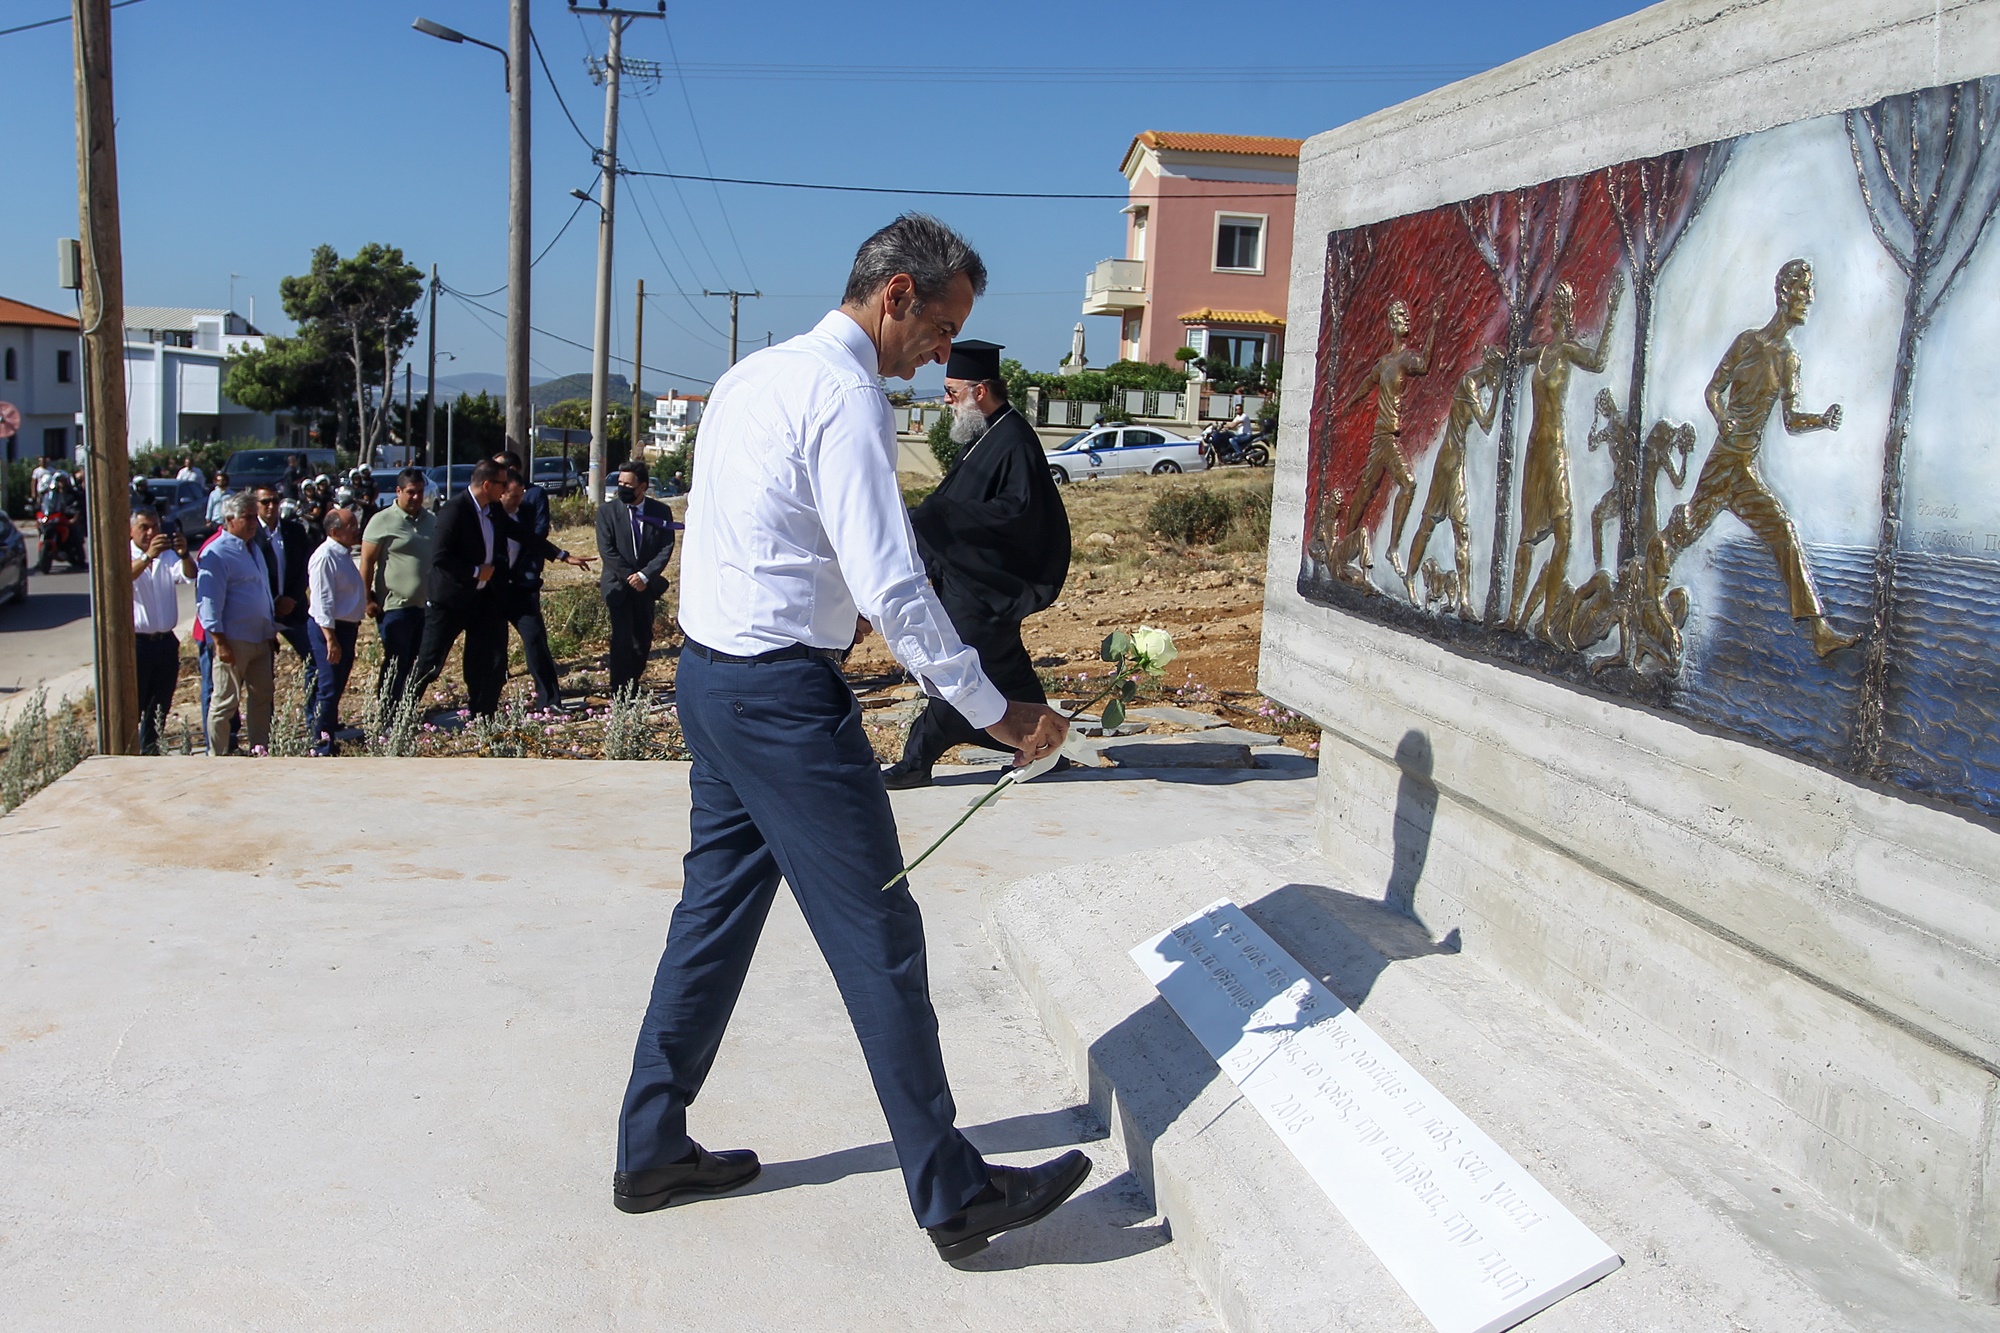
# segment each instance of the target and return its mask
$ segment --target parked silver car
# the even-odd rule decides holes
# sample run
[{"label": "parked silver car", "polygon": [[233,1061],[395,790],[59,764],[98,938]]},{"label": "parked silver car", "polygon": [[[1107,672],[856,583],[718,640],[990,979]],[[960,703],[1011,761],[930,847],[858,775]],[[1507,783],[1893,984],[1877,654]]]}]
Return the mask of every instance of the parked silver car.
[{"label": "parked silver car", "polygon": [[1046,455],[1052,477],[1059,485],[1081,478],[1143,473],[1169,474],[1202,469],[1207,465],[1198,442],[1156,428],[1127,425],[1105,425],[1081,433]]}]

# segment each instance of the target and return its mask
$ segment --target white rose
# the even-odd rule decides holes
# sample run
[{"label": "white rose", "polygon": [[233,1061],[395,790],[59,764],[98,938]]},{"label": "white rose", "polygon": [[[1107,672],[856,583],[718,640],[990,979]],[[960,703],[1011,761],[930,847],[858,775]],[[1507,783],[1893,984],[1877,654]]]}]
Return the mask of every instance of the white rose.
[{"label": "white rose", "polygon": [[1157,673],[1178,656],[1178,651],[1170,634],[1164,630],[1143,626],[1132,636],[1135,654],[1144,668]]}]

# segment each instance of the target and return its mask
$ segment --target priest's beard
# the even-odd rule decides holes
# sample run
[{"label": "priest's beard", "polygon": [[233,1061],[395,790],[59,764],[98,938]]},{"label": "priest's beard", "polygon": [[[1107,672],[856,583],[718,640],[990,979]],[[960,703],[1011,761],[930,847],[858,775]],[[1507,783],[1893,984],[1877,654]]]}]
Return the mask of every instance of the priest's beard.
[{"label": "priest's beard", "polygon": [[952,416],[949,431],[949,439],[956,445],[967,446],[979,440],[988,429],[988,419],[973,402],[953,403],[951,408]]}]

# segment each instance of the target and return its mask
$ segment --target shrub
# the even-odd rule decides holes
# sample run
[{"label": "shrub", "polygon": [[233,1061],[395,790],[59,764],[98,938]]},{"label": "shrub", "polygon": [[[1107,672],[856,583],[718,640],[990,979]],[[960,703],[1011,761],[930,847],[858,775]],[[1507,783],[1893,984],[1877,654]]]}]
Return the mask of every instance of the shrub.
[{"label": "shrub", "polygon": [[927,438],[930,449],[941,470],[948,472],[957,460],[960,448],[950,437],[952,414],[948,408],[929,429]]},{"label": "shrub", "polygon": [[1191,544],[1216,541],[1227,533],[1236,514],[1236,509],[1226,500],[1204,486],[1171,489],[1154,501],[1147,513],[1147,527],[1165,538]]},{"label": "shrub", "polygon": [[565,495],[550,497],[551,527],[559,528],[594,525],[597,507],[592,504],[589,495],[582,490]]},{"label": "shrub", "polygon": [[7,754],[0,761],[0,810],[10,811],[71,770],[92,752],[93,746],[79,715],[79,710],[63,700],[54,719],[48,717],[46,691],[40,686],[31,694],[7,733]]},{"label": "shrub", "polygon": [[1238,499],[1237,512],[1232,522],[1232,531],[1238,537],[1259,547],[1268,544],[1271,515],[1271,498],[1268,492],[1252,491],[1242,494]]},{"label": "shrub", "polygon": [[545,589],[543,596],[543,615],[552,655],[561,658],[571,656],[587,643],[607,637],[609,632],[608,612],[595,582],[566,585]]}]

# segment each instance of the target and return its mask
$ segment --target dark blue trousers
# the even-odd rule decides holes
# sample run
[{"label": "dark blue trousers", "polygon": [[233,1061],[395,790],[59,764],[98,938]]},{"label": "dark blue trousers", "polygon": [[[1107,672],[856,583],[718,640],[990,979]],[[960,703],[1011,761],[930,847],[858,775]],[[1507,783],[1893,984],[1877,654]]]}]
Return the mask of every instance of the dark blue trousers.
[{"label": "dark blue trousers", "polygon": [[958,1130],[930,999],[921,915],[906,883],[880,888],[903,864],[892,813],[854,696],[833,664],[817,659],[748,664],[712,663],[688,651],[680,659],[675,690],[680,722],[692,755],[691,846],[684,862],[684,881],[641,1030],[621,1114],[618,1171],[646,1170],[684,1158],[691,1149],[685,1116],[711,1068],[780,879],[789,884],[836,981],[867,1061],[919,1225],[936,1225],[956,1215],[989,1180],[983,1159]]},{"label": "dark blue trousers", "polygon": [[353,667],[359,622],[335,621],[334,640],[341,650],[341,662],[332,664],[328,659],[326,632],[317,622],[309,619],[307,625],[308,638],[316,667],[316,691],[309,709],[309,733],[313,739],[312,749],[315,754],[330,755],[337,753],[337,744],[333,738],[339,727],[339,707]]}]

